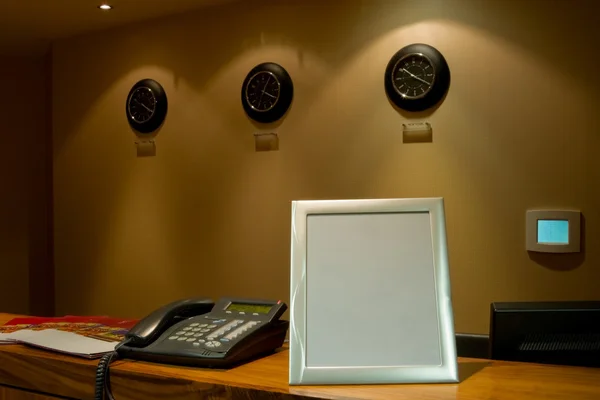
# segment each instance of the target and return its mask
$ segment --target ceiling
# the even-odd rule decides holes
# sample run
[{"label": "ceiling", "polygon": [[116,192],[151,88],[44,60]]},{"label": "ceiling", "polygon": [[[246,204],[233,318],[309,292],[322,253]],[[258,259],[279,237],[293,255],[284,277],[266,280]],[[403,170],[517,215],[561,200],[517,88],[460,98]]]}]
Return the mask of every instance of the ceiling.
[{"label": "ceiling", "polygon": [[0,55],[39,55],[45,53],[53,39],[77,35],[94,30],[102,29],[166,15],[179,13],[212,5],[230,2],[235,0],[105,0],[115,8],[109,11],[102,11],[96,7],[104,0],[1,0],[0,5]]}]

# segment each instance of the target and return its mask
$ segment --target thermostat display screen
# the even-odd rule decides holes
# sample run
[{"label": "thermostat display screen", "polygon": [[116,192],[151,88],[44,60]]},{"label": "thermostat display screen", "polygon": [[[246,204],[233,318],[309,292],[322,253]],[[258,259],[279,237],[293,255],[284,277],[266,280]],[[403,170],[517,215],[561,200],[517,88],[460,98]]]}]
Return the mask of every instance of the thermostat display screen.
[{"label": "thermostat display screen", "polygon": [[569,220],[549,220],[539,219],[537,222],[537,242],[540,244],[569,244]]}]

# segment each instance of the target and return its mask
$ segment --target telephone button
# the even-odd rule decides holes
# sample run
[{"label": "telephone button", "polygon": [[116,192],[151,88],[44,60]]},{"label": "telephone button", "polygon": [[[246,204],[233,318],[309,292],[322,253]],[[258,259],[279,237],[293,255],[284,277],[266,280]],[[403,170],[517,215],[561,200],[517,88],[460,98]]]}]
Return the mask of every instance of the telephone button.
[{"label": "telephone button", "polygon": [[183,341],[187,339],[185,336],[181,336],[183,337],[179,337],[178,340],[179,341]]},{"label": "telephone button", "polygon": [[199,337],[203,336],[203,333],[196,333],[192,335],[195,337]]},{"label": "telephone button", "polygon": [[203,339],[198,339],[198,342],[201,343],[205,343],[205,340]]},{"label": "telephone button", "polygon": [[193,346],[200,346],[200,343],[196,342],[195,342],[191,344],[193,344]]},{"label": "telephone button", "polygon": [[245,312],[241,311],[238,313],[241,315],[245,315]]},{"label": "telephone button", "polygon": [[208,324],[208,328],[212,328],[210,329],[217,327],[217,325],[213,324],[209,325]]},{"label": "telephone button", "polygon": [[189,325],[192,327],[194,327],[199,325],[199,323],[193,323]]},{"label": "telephone button", "polygon": [[205,327],[209,324],[202,323],[204,324],[200,324],[199,327]]},{"label": "telephone button", "polygon": [[223,342],[229,342],[229,339],[225,338],[221,338],[220,341]]},{"label": "telephone button", "polygon": [[190,327],[184,327],[183,330],[186,331],[193,329]]},{"label": "telephone button", "polygon": [[188,332],[184,334],[186,335],[184,336],[191,336],[195,334],[192,332]]},{"label": "telephone button", "polygon": [[209,341],[208,343],[207,341],[205,345],[208,347],[220,347],[221,345],[221,343],[217,341]]},{"label": "telephone button", "polygon": [[175,333],[177,334],[175,335],[181,335],[185,334],[185,331],[179,331]]},{"label": "telephone button", "polygon": [[171,340],[174,340],[179,338],[179,336],[172,336],[167,339]]},{"label": "telephone button", "polygon": [[189,342],[193,342],[197,339],[191,338],[189,338],[185,341]]}]

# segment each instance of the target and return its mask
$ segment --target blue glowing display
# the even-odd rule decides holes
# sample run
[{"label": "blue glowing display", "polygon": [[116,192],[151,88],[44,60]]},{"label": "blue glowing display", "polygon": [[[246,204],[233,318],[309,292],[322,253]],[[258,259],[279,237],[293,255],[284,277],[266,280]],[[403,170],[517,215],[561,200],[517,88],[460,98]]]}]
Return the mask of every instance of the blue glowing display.
[{"label": "blue glowing display", "polygon": [[537,242],[541,244],[569,244],[569,220],[537,220]]}]

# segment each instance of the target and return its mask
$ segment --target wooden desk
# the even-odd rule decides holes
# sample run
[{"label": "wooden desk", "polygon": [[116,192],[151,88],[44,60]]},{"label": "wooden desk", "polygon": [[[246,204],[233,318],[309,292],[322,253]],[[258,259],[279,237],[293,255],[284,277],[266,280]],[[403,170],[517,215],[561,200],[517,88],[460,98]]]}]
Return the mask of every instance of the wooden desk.
[{"label": "wooden desk", "polygon": [[[461,384],[441,384],[338,386],[288,386],[288,350],[283,350],[275,354],[245,365],[225,371],[180,367],[125,360],[119,360],[111,365],[111,381],[114,397],[118,400],[177,399],[246,400],[296,400],[333,399],[440,400],[453,399],[466,400],[506,400],[600,399],[600,369],[553,366],[510,362],[464,359],[459,360]],[[93,399],[95,371],[98,360],[87,360],[34,349],[19,345],[0,345],[0,400],[48,400],[60,397],[75,399]],[[0,325],[14,316],[0,314]]]}]

